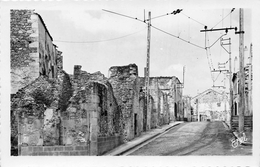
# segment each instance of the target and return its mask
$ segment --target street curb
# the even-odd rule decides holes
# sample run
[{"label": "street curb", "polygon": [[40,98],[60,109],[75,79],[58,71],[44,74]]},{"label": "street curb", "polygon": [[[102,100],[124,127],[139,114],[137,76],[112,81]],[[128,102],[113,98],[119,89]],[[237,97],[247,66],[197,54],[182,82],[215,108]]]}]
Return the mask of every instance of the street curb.
[{"label": "street curb", "polygon": [[109,155],[109,153],[102,155],[105,156],[119,156],[123,154],[136,147],[137,147],[142,144],[150,140],[151,140],[161,134],[174,127],[184,122],[179,122],[175,124],[169,127],[168,127],[160,132],[156,134],[154,134],[144,139],[140,142],[135,144],[134,145],[126,147],[126,149],[121,149],[123,150],[115,154],[111,153]]},{"label": "street curb", "polygon": [[178,123],[174,124],[174,125],[167,128],[161,132],[160,132],[149,137],[145,139],[139,143],[138,143],[135,145],[134,145],[131,147],[125,150],[120,153],[119,153],[114,156],[119,156],[127,152],[132,149],[137,147],[150,140],[151,140],[156,137],[170,129],[180,124],[181,123]]}]

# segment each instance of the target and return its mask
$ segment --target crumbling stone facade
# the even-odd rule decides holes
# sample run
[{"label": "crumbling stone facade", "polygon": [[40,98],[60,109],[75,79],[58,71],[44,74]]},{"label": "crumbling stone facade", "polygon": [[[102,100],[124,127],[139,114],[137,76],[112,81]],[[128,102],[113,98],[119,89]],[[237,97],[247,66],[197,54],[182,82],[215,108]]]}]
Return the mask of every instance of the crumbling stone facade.
[{"label": "crumbling stone facade", "polygon": [[27,86],[19,90],[17,94],[14,95],[11,102],[11,127],[12,132],[11,134],[12,144],[15,148],[16,143],[19,147],[26,146],[44,146],[60,145],[60,114],[66,109],[68,104],[67,102],[72,95],[72,87],[69,78],[68,74],[62,71],[59,75],[57,79],[50,79],[45,76],[41,76]]},{"label": "crumbling stone facade", "polygon": [[[150,93],[153,103],[153,108],[151,111],[151,128],[155,128],[162,125],[167,124],[171,121],[180,120],[181,115],[183,115],[183,112],[180,106],[181,104],[182,94],[180,82],[177,77],[172,76],[174,77],[150,77]],[[144,90],[144,77],[140,77],[141,82],[141,86]]]},{"label": "crumbling stone facade", "polygon": [[170,99],[179,92],[173,92],[174,89],[173,78],[151,77],[150,82],[149,108],[147,111],[147,103],[145,94],[142,86],[143,78],[138,78],[138,68],[134,63],[127,66],[118,66],[109,68],[111,77],[107,78],[99,72],[91,74],[81,70],[81,65],[74,65],[74,75],[69,75],[63,71],[58,71],[57,78],[50,78],[46,76],[41,76],[27,86],[21,89],[12,99],[12,108],[11,112],[12,124],[12,139],[17,142],[20,151],[18,155],[101,155],[141,134],[144,131],[161,126],[170,122]]},{"label": "crumbling stone facade", "polygon": [[114,148],[122,143],[122,135],[123,133],[121,120],[122,114],[120,109],[114,96],[112,87],[102,73],[98,72],[91,74],[81,70],[81,66],[77,65],[74,68],[73,84],[74,90],[73,96],[70,100],[70,104],[67,110],[62,117],[64,120],[63,126],[66,127],[64,133],[64,141],[63,139],[65,145],[71,145],[86,143],[90,143],[90,155],[100,155]]},{"label": "crumbling stone facade", "polygon": [[12,99],[12,103],[11,118],[14,118],[12,124],[12,137],[14,141],[16,140],[20,150],[19,155],[101,155],[123,143],[123,130],[121,109],[117,103],[116,99],[113,94],[113,90],[111,84],[103,77],[104,75],[100,73],[90,74],[80,70],[81,66],[76,66],[72,80],[70,76],[64,72],[60,72],[57,79],[51,79],[45,76],[41,76],[24,88],[20,90]]},{"label": "crumbling stone facade", "polygon": [[110,76],[108,80],[111,84],[114,92],[115,97],[119,106],[120,106],[122,113],[122,123],[123,127],[124,139],[125,142],[130,140],[134,138],[136,135],[140,135],[143,129],[143,116],[141,111],[140,113],[139,104],[139,99],[140,88],[138,74],[138,67],[134,64],[129,64],[131,65],[123,66],[116,66],[109,68]]},{"label": "crumbling stone facade", "polygon": [[57,67],[58,61],[57,55],[59,54],[59,61],[62,60],[61,56],[61,52],[58,53],[57,46],[52,43],[52,38],[45,25],[40,15],[39,15],[32,10],[11,10],[11,16],[10,20],[11,34],[10,38],[11,40],[11,79],[12,77],[11,88],[12,88],[11,93],[14,94],[21,88],[27,85],[33,81],[41,75],[47,76],[50,78],[56,78],[58,71]]}]

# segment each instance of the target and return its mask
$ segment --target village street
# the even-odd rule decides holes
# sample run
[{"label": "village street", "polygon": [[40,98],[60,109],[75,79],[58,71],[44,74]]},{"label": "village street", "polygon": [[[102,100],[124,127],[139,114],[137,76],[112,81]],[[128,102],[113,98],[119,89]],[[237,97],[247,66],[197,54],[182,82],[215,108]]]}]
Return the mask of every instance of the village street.
[{"label": "village street", "polygon": [[137,150],[131,150],[124,155],[132,155],[136,156],[145,155],[149,156],[160,155],[166,156],[171,155],[248,155],[252,154],[252,146],[243,146],[241,145],[236,148],[232,148],[230,140],[232,136],[231,134],[225,127],[221,121],[217,122],[197,122],[183,123],[173,128],[163,135],[150,142],[150,143]]},{"label": "village street", "polygon": [[[11,136],[6,137],[10,143],[11,156],[100,156],[113,155],[131,156],[158,155],[165,156],[202,155],[252,155],[253,109],[253,46],[250,35],[251,15],[251,10],[240,9],[230,8],[225,9],[205,10],[176,9],[174,5],[166,10],[156,5],[154,9],[144,13],[144,20],[140,19],[143,14],[143,7],[140,12],[133,10],[126,10],[110,11],[100,6],[95,12],[84,9],[79,12],[62,10],[53,11],[33,9],[10,9],[7,14],[10,18],[9,26],[10,52],[11,74],[11,90],[2,97],[11,97],[9,102],[5,101],[1,103],[10,105],[10,111],[6,117],[11,121],[4,126],[11,127],[10,132]],[[191,16],[206,23],[199,26],[189,22]],[[230,18],[229,23],[233,20],[236,24],[224,24],[224,18]],[[79,31],[79,24],[84,22],[83,29]],[[132,24],[127,19],[140,21]],[[219,31],[214,35],[209,31]]]}]

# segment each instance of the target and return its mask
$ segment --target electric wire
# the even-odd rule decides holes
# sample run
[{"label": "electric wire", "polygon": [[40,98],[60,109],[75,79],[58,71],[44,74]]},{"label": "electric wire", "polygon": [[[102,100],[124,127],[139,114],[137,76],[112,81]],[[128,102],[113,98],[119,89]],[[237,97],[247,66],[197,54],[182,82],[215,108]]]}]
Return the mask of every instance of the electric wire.
[{"label": "electric wire", "polygon": [[[173,14],[174,13],[167,13],[159,16],[153,17],[152,16],[151,20],[155,19],[166,16]],[[146,19],[146,21],[149,21],[149,19]]]},{"label": "electric wire", "polygon": [[201,49],[205,49],[205,48],[193,43],[191,43],[191,42],[179,37],[180,36],[177,36],[163,30],[152,25],[150,26],[157,30],[169,35],[176,38],[181,40],[187,43],[197,47]]},{"label": "electric wire", "polygon": [[125,17],[133,19],[139,21],[144,22],[144,20],[138,19],[139,18],[129,16],[122,14],[111,11],[103,9],[102,8],[103,11],[111,13]]},{"label": "electric wire", "polygon": [[215,25],[210,29],[213,29],[214,28],[220,23],[227,17],[236,9],[234,8],[223,18]]},{"label": "electric wire", "polygon": [[136,34],[141,32],[145,30],[146,28],[143,29],[138,31],[137,31],[133,33],[129,34],[119,37],[108,39],[103,40],[89,41],[68,41],[58,40],[54,40],[54,42],[69,43],[95,43],[106,42],[116,40],[123,38],[125,38]]},{"label": "electric wire", "polygon": [[[205,48],[190,42],[191,41],[188,41],[179,37],[179,36],[174,35],[163,30],[158,28],[151,25],[149,25],[155,29],[157,29],[157,30],[167,34],[174,37],[179,39],[183,41],[199,48],[204,49],[205,49]],[[146,22],[134,17],[129,16],[118,13],[111,11],[103,9],[102,9],[103,11],[111,13],[125,17],[136,20],[140,21],[146,24],[147,24]],[[165,16],[168,14],[168,15],[170,14],[168,12],[167,14],[162,15],[151,18],[152,19],[153,19]],[[173,13],[175,12],[174,10],[172,13],[170,13],[171,14],[175,14],[177,13]],[[182,10],[182,9],[179,10],[178,8],[179,12],[183,11]]]},{"label": "electric wire", "polygon": [[[210,51],[210,47],[212,47],[221,37],[216,41],[209,47],[206,47],[206,38],[205,39],[205,47],[202,47],[196,44],[184,39],[179,37],[181,35],[177,36],[163,30],[152,25],[149,25],[155,29],[164,33],[171,36],[183,41],[189,44],[199,48],[201,49],[205,49],[206,51],[208,62],[210,70],[212,81],[213,79],[213,85],[214,83],[214,79],[211,68],[214,69],[212,61],[212,59],[209,60],[209,56],[211,55]],[[143,21],[137,18],[132,17],[125,15],[110,11],[103,9],[101,10],[108,12],[122,16],[136,20],[140,21],[146,24],[148,24],[145,22],[146,20]],[[194,21],[204,26],[206,25],[200,22],[184,14],[185,16]],[[162,15],[151,18],[152,19],[154,19],[169,15],[169,13]],[[208,43],[209,45],[209,41],[208,39]],[[171,13],[172,14],[175,12]],[[211,61],[211,66],[210,64]],[[206,37],[206,33],[205,36]]]},{"label": "electric wire", "polygon": [[187,18],[192,20],[196,22],[201,25],[206,26],[206,25],[194,19],[187,15],[182,12],[181,14],[182,14],[187,17]]}]

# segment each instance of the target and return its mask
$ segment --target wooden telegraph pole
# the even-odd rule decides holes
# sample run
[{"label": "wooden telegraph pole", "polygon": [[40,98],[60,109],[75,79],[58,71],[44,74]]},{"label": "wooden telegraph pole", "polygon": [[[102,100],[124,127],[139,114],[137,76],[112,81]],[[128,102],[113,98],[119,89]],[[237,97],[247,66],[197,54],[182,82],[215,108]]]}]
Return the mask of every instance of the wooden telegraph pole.
[{"label": "wooden telegraph pole", "polygon": [[252,115],[252,61],[253,53],[252,48],[252,44],[251,42],[250,48],[250,52],[249,67],[249,74],[248,89],[248,97],[249,101],[248,103],[249,115]]},{"label": "wooden telegraph pole", "polygon": [[239,13],[239,33],[239,59],[240,63],[239,64],[240,68],[239,77],[239,97],[239,132],[243,132],[244,128],[244,119],[245,101],[245,94],[244,90],[245,90],[244,86],[245,81],[244,66],[244,23],[243,10],[244,9],[240,8]]},{"label": "wooden telegraph pole", "polygon": [[232,76],[233,76],[231,64],[231,38],[229,38],[229,44],[230,42],[229,49],[229,80],[230,86],[229,84],[230,88],[229,87],[230,91],[230,121],[229,119],[230,123],[230,128],[232,123],[231,120],[232,122],[233,108],[233,91]]},{"label": "wooden telegraph pole", "polygon": [[[146,96],[147,100],[146,98],[147,104],[146,102],[147,107],[146,111],[145,122],[147,125],[147,116],[150,110],[149,99],[150,92],[149,85],[150,67],[150,50],[151,34],[151,13],[149,10],[148,17],[148,24],[147,41],[147,61],[146,66],[145,70],[146,68],[145,82]],[[144,125],[145,129],[143,130],[146,130],[146,125],[145,127]]]}]

